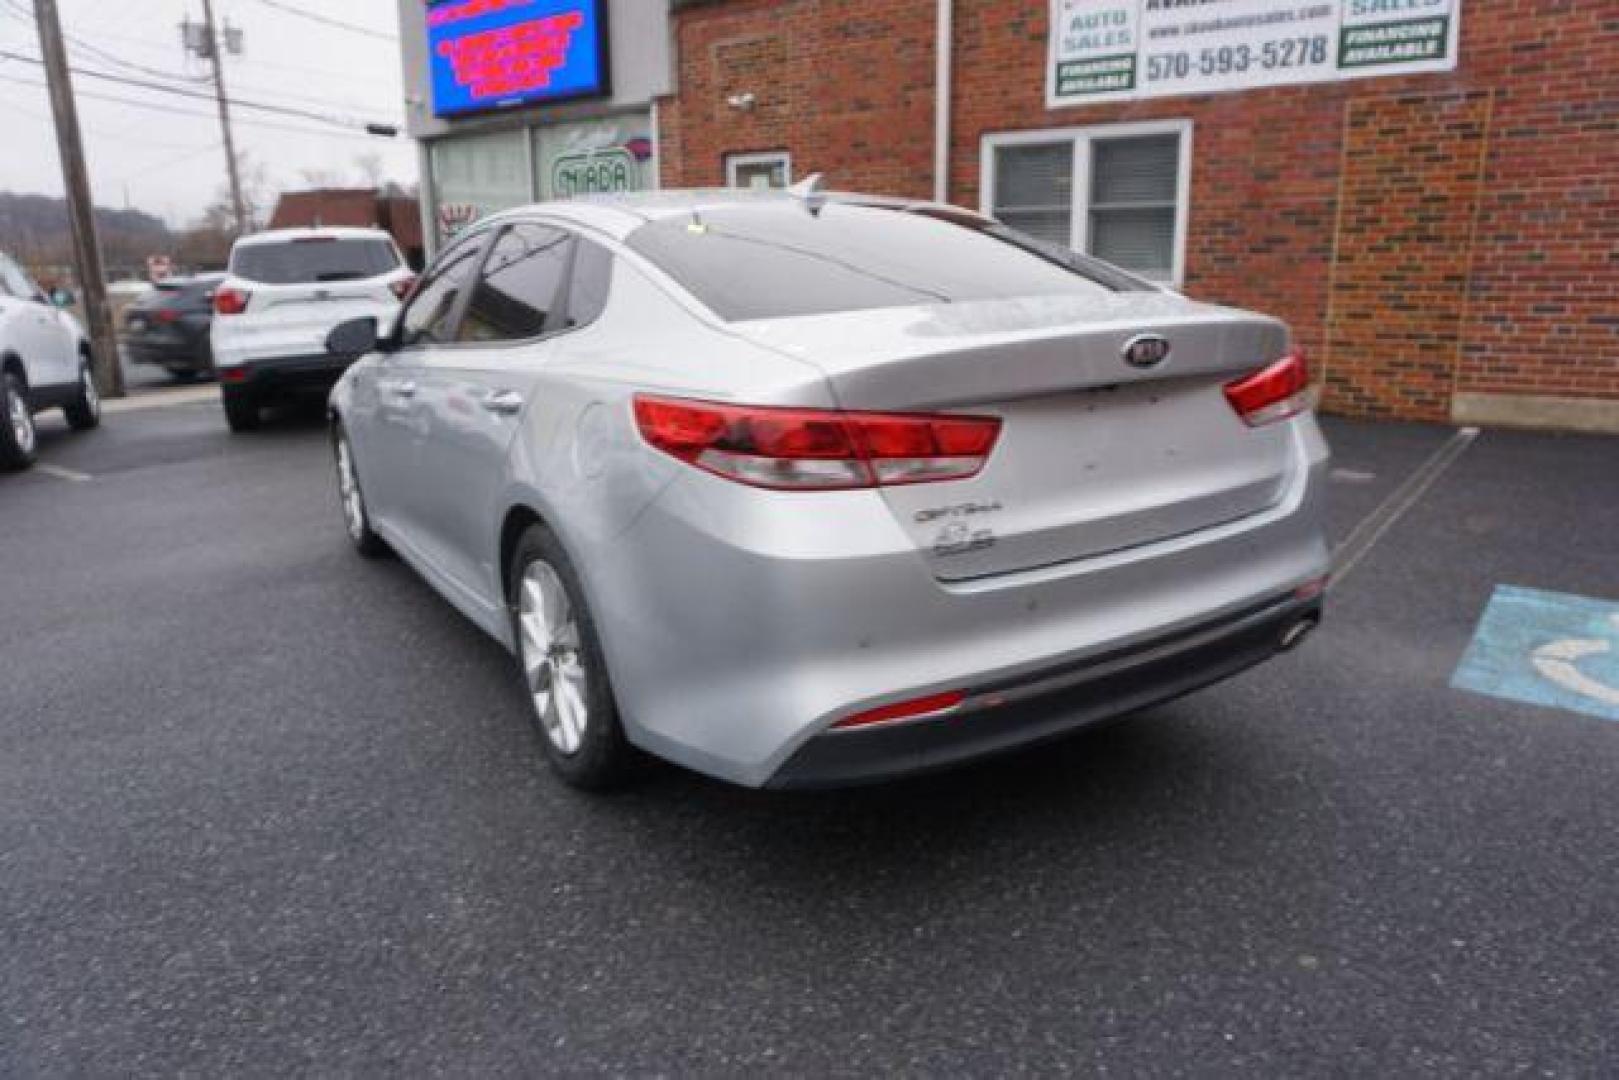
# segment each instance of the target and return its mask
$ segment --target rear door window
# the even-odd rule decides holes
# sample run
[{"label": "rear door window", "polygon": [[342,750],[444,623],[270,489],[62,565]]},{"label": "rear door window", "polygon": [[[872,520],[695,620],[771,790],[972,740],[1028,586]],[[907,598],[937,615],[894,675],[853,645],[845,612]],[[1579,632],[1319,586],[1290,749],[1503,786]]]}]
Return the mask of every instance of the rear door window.
[{"label": "rear door window", "polygon": [[487,239],[486,235],[471,237],[446,253],[434,266],[414,293],[401,315],[399,338],[402,347],[453,341],[455,316],[462,296],[472,280]]},{"label": "rear door window", "polygon": [[231,273],[240,278],[265,284],[300,284],[357,280],[380,276],[397,268],[400,263],[392,243],[380,238],[312,237],[278,242],[245,245],[237,248],[231,259]]},{"label": "rear door window", "polygon": [[573,238],[566,231],[535,223],[517,223],[506,228],[494,244],[460,325],[458,340],[469,342],[517,341],[534,338],[561,324],[556,307],[568,269]]},{"label": "rear door window", "polygon": [[1067,253],[1060,255],[983,218],[916,212],[900,207],[828,202],[817,213],[796,202],[786,200],[714,207],[649,223],[629,235],[628,244],[663,270],[719,316],[730,321],[812,315],[890,307],[1049,296],[1095,296],[1117,291],[1120,283],[1088,272]]}]

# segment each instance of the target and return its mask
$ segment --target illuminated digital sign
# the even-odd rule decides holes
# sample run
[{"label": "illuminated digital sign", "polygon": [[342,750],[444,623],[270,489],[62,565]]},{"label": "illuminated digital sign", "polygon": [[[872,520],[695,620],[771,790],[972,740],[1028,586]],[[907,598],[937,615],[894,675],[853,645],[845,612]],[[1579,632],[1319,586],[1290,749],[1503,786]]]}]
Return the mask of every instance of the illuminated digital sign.
[{"label": "illuminated digital sign", "polygon": [[439,0],[429,3],[426,11],[434,115],[441,117],[579,97],[605,95],[609,90],[604,0]]}]

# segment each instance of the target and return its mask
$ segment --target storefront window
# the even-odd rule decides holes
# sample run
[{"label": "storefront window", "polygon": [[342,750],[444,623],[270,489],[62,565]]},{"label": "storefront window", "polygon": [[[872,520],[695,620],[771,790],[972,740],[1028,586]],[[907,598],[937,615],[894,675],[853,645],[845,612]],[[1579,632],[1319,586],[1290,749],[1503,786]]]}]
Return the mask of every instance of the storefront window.
[{"label": "storefront window", "polygon": [[1189,183],[1191,124],[1182,120],[986,137],[983,209],[1006,224],[1045,240],[1060,243],[1155,280],[1178,283],[1182,277]]},{"label": "storefront window", "polygon": [[648,190],[655,186],[650,119],[645,113],[596,121],[545,126],[533,130],[536,187],[542,200],[567,198],[581,195]]},{"label": "storefront window", "polygon": [[513,131],[484,135],[457,137],[439,140],[431,143],[431,161],[439,238],[441,243],[490,213],[531,202],[533,198],[523,131]]}]

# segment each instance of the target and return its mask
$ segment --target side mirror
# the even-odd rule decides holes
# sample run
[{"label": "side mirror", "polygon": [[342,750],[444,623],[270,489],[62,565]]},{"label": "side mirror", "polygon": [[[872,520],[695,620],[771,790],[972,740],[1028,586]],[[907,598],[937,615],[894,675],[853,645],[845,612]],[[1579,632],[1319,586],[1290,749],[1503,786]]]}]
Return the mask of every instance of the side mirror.
[{"label": "side mirror", "polygon": [[325,340],[326,351],[331,355],[343,358],[355,359],[377,348],[379,343],[377,319],[373,316],[364,316],[347,320],[339,324],[330,331]]}]

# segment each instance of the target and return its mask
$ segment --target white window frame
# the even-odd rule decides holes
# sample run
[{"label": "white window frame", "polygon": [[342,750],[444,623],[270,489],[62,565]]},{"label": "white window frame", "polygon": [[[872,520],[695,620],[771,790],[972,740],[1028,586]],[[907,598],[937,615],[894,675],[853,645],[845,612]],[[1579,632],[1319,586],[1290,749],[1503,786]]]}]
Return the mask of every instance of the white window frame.
[{"label": "white window frame", "polygon": [[1179,137],[1177,161],[1176,200],[1171,280],[1164,283],[1179,289],[1185,281],[1185,256],[1189,218],[1193,145],[1193,122],[1186,119],[1066,127],[983,135],[981,142],[980,212],[993,217],[996,205],[996,152],[1002,148],[1073,140],[1073,181],[1070,246],[1077,251],[1088,254],[1091,196],[1091,150],[1093,141],[1172,134]]},{"label": "white window frame", "polygon": [[792,182],[792,162],[791,153],[785,150],[738,153],[729,153],[725,155],[726,187],[737,188],[737,174],[740,167],[750,165],[771,164],[780,164],[783,168],[786,184],[790,186]]}]

